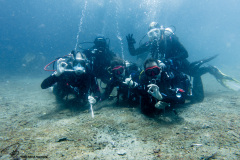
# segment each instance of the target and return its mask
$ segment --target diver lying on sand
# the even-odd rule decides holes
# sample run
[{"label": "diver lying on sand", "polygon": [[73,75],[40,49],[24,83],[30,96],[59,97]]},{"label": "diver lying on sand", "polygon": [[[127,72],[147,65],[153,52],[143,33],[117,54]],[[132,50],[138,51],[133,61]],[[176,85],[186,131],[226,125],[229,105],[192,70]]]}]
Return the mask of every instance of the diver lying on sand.
[{"label": "diver lying on sand", "polygon": [[133,88],[137,88],[137,92],[140,97],[140,105],[142,113],[147,115],[151,115],[157,111],[157,110],[161,110],[168,106],[173,106],[176,104],[184,104],[189,92],[191,85],[187,75],[181,72],[175,72],[174,70],[170,70],[166,68],[165,64],[156,59],[150,58],[145,61],[144,66],[144,71],[141,72],[140,77],[139,84],[130,79],[126,79],[124,82]]},{"label": "diver lying on sand", "polygon": [[99,94],[98,89],[98,87],[94,77],[92,75],[88,66],[88,63],[86,58],[85,55],[79,52],[72,52],[68,55],[64,57],[66,57],[65,59],[61,58],[57,60],[57,69],[52,75],[47,78],[42,82],[41,87],[43,89],[49,88],[49,87],[53,86],[53,92],[55,95],[57,100],[62,102],[65,100],[69,100],[69,95],[71,95],[78,101],[84,104],[88,103],[88,102],[92,103],[97,101],[91,96],[90,95],[91,93],[95,94]]}]

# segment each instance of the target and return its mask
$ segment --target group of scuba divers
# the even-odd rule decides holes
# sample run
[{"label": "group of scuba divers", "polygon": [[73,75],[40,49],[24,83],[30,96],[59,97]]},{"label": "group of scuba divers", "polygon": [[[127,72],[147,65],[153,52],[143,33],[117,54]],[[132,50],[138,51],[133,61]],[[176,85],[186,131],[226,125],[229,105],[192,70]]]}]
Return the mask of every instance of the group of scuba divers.
[{"label": "group of scuba divers", "polygon": [[[95,39],[93,47],[79,51],[73,51],[68,55],[58,58],[46,66],[44,70],[48,70],[48,65],[56,63],[56,69],[54,73],[43,81],[41,85],[41,89],[52,87],[57,100],[63,102],[68,101],[69,95],[73,95],[75,100],[85,105],[91,105],[112,98],[111,93],[115,87],[117,90],[117,101],[125,101],[130,104],[135,104],[140,105],[141,112],[147,115],[151,115],[168,107],[172,107],[177,104],[184,104],[186,100],[193,103],[200,102],[204,100],[204,91],[201,76],[207,73],[212,74],[223,86],[228,87],[224,82],[229,81],[233,81],[238,83],[238,81],[224,74],[216,67],[209,65],[201,65],[214,59],[217,55],[212,57],[191,63],[187,60],[188,56],[188,52],[179,41],[172,28],[160,26],[157,22],[151,22],[148,31],[147,35],[149,39],[146,43],[140,45],[138,49],[134,47],[135,41],[132,34],[126,36],[129,51],[131,56],[138,56],[144,53],[149,53],[149,54],[142,67],[135,63],[131,63],[119,57],[109,49],[108,39],[101,35]],[[102,81],[107,86],[100,90]]]}]

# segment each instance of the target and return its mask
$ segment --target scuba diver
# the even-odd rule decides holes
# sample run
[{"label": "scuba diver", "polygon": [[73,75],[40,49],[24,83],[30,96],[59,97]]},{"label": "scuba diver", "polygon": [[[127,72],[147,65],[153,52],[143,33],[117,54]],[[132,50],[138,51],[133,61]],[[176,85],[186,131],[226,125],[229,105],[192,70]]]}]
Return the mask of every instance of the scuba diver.
[{"label": "scuba diver", "polygon": [[88,100],[91,104],[91,102],[94,103],[97,101],[91,96],[92,92],[95,96],[100,95],[96,81],[90,71],[89,64],[87,60],[85,55],[79,52],[72,51],[69,55],[67,55],[62,58],[55,59],[57,60],[57,67],[56,71],[42,82],[41,87],[43,89],[49,88],[49,87],[53,86],[53,93],[55,94],[57,101],[63,102],[64,100],[68,100],[70,94],[74,96],[74,99],[80,102],[86,104]]},{"label": "scuba diver", "polygon": [[215,58],[216,56],[211,57],[207,59],[202,60],[191,63],[187,60],[188,56],[188,53],[184,46],[180,43],[178,38],[173,31],[173,29],[169,27],[165,28],[161,26],[156,22],[150,23],[147,35],[149,37],[149,41],[141,45],[139,48],[135,49],[134,44],[136,43],[134,38],[132,34],[130,34],[126,37],[127,39],[129,52],[133,56],[139,55],[150,51],[151,57],[159,60],[165,63],[169,67],[174,70],[181,72],[183,72],[189,76],[193,77],[193,89],[192,91],[194,96],[193,97],[192,102],[201,102],[204,98],[204,94],[202,81],[201,76],[204,74],[209,73],[213,75],[222,86],[229,88],[228,82],[240,85],[238,81],[222,73],[218,68],[211,66],[201,66],[204,64]]},{"label": "scuba diver", "polygon": [[83,51],[87,58],[91,63],[90,64],[90,68],[91,68],[94,75],[97,79],[101,79],[102,82],[106,84],[109,80],[111,76],[108,71],[108,68],[110,65],[111,60],[115,57],[116,57],[116,54],[112,52],[109,48],[109,41],[107,44],[107,39],[103,36],[99,36],[95,38],[94,42],[94,46],[89,49]]},{"label": "scuba diver", "polygon": [[[117,57],[115,57],[111,62],[111,70],[112,76],[106,87],[101,99],[103,100],[108,99],[114,88],[115,87],[117,87],[117,101],[118,103],[121,95],[122,100],[124,101],[128,100],[127,101],[132,104],[135,102],[138,102],[138,98],[136,94],[136,90],[134,90],[135,86],[138,83],[140,71],[139,67],[134,63],[129,63],[129,62]],[[131,85],[128,84],[131,83]]]},{"label": "scuba diver", "polygon": [[175,61],[179,60],[181,61],[187,58],[188,58],[188,53],[186,49],[184,47],[179,41],[177,36],[176,36],[171,28],[165,28],[161,26],[156,22],[152,22],[149,26],[147,36],[148,34],[149,40],[149,41],[141,45],[139,48],[135,49],[134,45],[136,42],[134,38],[133,39],[133,34],[129,34],[126,38],[127,38],[129,53],[130,51],[130,55],[134,56],[142,54],[150,51],[151,57],[155,59],[158,59],[164,62],[166,60],[170,60],[170,59]]},{"label": "scuba diver", "polygon": [[147,115],[150,115],[154,113],[158,110],[160,109],[164,109],[168,106],[172,106],[176,104],[184,104],[187,97],[190,94],[189,91],[191,88],[190,79],[189,81],[188,76],[183,73],[177,73],[173,71],[167,69],[165,64],[158,60],[156,59],[150,58],[145,61],[144,66],[144,71],[141,73],[140,78],[140,82],[138,86],[138,90],[141,98],[141,112]]}]

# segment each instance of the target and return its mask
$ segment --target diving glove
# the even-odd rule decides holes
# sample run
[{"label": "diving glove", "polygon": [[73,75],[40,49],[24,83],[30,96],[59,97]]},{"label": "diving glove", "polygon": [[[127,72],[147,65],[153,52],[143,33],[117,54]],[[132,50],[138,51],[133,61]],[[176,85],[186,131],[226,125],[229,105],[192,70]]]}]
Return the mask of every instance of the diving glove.
[{"label": "diving glove", "polygon": [[128,44],[128,45],[133,44],[137,43],[136,42],[134,38],[133,39],[133,34],[128,34],[126,37]]},{"label": "diving glove", "polygon": [[165,102],[159,101],[159,102],[155,104],[155,108],[160,109],[165,109],[165,108],[170,106],[171,105]]},{"label": "diving glove", "polygon": [[90,96],[88,96],[88,100],[90,104],[95,104],[96,103],[96,99],[94,97]]},{"label": "diving glove", "polygon": [[131,88],[138,86],[138,83],[134,82],[131,77],[131,76],[130,74],[130,78],[126,78],[124,82],[123,83],[127,85]]},{"label": "diving glove", "polygon": [[159,87],[155,84],[150,84],[146,87],[150,87],[149,88],[147,92],[154,97],[159,100],[162,100],[163,99],[161,93],[160,95]]}]

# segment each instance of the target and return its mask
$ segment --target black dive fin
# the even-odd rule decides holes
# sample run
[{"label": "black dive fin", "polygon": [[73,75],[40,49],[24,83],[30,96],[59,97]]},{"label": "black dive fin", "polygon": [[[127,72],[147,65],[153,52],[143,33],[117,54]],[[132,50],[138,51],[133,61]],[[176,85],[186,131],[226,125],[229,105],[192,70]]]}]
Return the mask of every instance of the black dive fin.
[{"label": "black dive fin", "polygon": [[198,68],[203,64],[208,62],[214,59],[219,55],[217,54],[213,56],[212,57],[203,59],[198,61],[192,62],[190,65],[191,68]]}]

